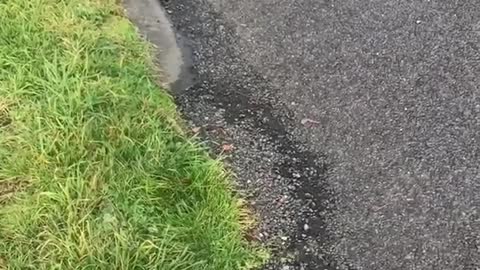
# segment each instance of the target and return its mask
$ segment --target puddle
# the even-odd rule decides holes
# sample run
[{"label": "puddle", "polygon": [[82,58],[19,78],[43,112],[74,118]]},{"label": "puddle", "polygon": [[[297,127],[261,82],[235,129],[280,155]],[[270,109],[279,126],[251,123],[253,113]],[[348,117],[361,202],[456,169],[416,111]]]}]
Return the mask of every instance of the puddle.
[{"label": "puddle", "polygon": [[194,85],[196,76],[195,77],[195,72],[193,64],[193,59],[192,50],[186,43],[185,39],[178,34],[176,34],[177,47],[180,52],[180,57],[179,61],[175,63],[179,71],[174,78],[174,80],[170,84],[170,90],[175,93],[181,93],[189,88]]},{"label": "puddle", "polygon": [[156,51],[156,58],[163,73],[163,81],[173,93],[180,93],[186,90],[194,84],[194,71],[192,61],[192,52],[182,37],[174,33],[172,25],[167,17],[164,9],[157,0],[146,0],[142,1],[132,0],[124,0],[124,6],[130,19],[135,23],[144,37],[158,48]]}]

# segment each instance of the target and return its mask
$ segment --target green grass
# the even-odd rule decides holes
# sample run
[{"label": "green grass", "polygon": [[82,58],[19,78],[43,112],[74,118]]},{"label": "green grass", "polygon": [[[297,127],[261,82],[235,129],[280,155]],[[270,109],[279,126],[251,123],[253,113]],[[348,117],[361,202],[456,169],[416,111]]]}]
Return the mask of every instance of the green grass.
[{"label": "green grass", "polygon": [[114,0],[0,0],[0,269],[248,269],[260,263],[260,252],[245,242],[241,222],[242,212],[229,188],[227,176],[219,162],[209,158],[204,151],[183,132],[172,99],[154,83],[149,46],[139,38],[133,26],[123,17],[122,10]]}]

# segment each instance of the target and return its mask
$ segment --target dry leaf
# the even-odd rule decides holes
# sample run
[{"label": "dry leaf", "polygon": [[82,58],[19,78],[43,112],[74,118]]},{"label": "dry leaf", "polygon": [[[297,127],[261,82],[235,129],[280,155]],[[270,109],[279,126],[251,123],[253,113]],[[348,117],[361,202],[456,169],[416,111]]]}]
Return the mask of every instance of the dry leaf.
[{"label": "dry leaf", "polygon": [[234,146],[231,144],[223,144],[222,146],[222,150],[225,152],[230,152],[234,150]]},{"label": "dry leaf", "polygon": [[192,128],[192,132],[195,134],[198,134],[200,132],[201,128],[202,127],[196,127]]},{"label": "dry leaf", "polygon": [[301,120],[301,124],[303,125],[307,125],[310,126],[316,124],[320,124],[320,122],[307,118],[305,118]]}]

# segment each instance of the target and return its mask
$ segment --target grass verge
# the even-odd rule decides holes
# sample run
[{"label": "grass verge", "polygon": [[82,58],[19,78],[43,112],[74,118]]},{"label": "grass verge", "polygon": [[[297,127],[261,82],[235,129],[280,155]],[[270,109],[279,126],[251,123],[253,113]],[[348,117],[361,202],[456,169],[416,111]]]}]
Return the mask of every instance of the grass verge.
[{"label": "grass verge", "polygon": [[209,158],[201,148],[184,134],[177,123],[177,115],[171,98],[157,87],[151,75],[150,47],[140,39],[118,4],[113,0],[7,0],[0,2],[0,269],[248,269],[261,262],[259,252],[243,240],[240,209],[230,191],[227,177],[220,163]]}]

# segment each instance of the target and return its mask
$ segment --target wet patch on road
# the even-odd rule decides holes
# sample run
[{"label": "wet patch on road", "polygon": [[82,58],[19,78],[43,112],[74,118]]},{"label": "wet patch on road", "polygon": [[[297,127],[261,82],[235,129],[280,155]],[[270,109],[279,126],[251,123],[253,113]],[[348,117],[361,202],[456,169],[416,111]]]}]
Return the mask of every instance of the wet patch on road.
[{"label": "wet patch on road", "polygon": [[205,2],[172,1],[162,3],[168,11],[175,28],[192,49],[197,83],[185,91],[177,92],[176,99],[182,111],[193,126],[203,131],[204,138],[210,140],[210,146],[220,152],[223,145],[232,145],[236,149],[227,155],[230,167],[237,176],[237,184],[243,195],[249,198],[260,216],[261,222],[256,238],[270,245],[275,250],[275,255],[266,269],[351,269],[345,266],[341,267],[330,258],[328,245],[330,240],[324,217],[334,205],[332,193],[325,180],[329,167],[326,157],[313,154],[307,150],[302,143],[294,140],[288,130],[292,128],[291,112],[285,110],[274,96],[275,89],[241,57],[241,52],[236,50],[231,44],[235,44],[235,31]]}]

